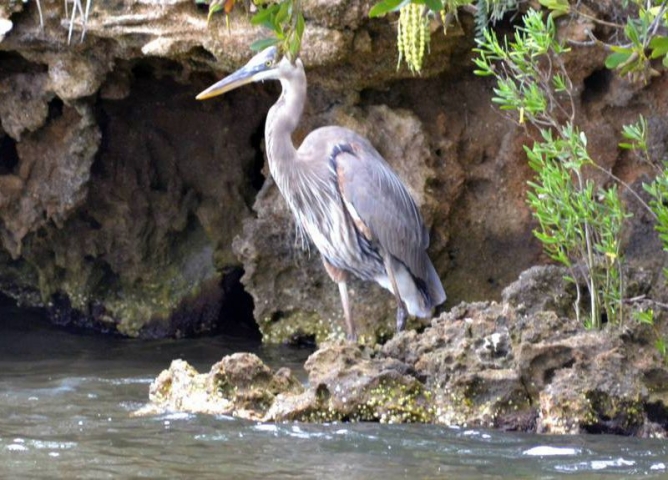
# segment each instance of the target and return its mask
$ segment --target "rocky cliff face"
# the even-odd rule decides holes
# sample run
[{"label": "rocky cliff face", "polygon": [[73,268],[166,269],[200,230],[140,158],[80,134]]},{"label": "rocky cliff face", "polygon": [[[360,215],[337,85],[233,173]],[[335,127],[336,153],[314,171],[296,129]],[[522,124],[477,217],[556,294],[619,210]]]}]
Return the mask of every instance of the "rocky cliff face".
[{"label": "rocky cliff face", "polygon": [[[35,2],[9,1],[0,11],[0,153],[0,291],[24,303],[47,307],[55,321],[80,324],[133,336],[180,336],[216,329],[253,331],[253,316],[269,340],[283,340],[301,332],[322,339],[332,325],[341,329],[338,291],[325,274],[316,251],[305,255],[296,243],[293,222],[263,163],[263,118],[279,92],[277,85],[252,85],[211,102],[197,103],[193,97],[211,82],[244,63],[250,55],[247,45],[263,34],[250,26],[243,11],[235,10],[228,30],[222,17],[206,24],[206,13],[190,0],[93,2],[84,39],[78,14],[70,45],[63,1],[42,0],[43,28]],[[294,139],[298,143],[311,129],[328,124],[346,125],[367,136],[407,182],[431,230],[431,255],[449,294],[448,307],[464,300],[494,299],[524,269],[541,262],[541,248],[532,237],[533,223],[525,202],[525,183],[531,176],[522,149],[532,134],[506,120],[490,104],[492,84],[472,75],[470,19],[462,15],[462,31],[447,37],[433,35],[431,55],[421,78],[396,69],[394,26],[386,19],[368,20],[369,0],[304,1],[307,24],[303,55],[310,84],[308,108]],[[633,85],[607,71],[602,64],[606,53],[593,47],[577,47],[567,60],[576,88],[578,120],[590,138],[591,156],[632,186],[649,174],[650,168],[617,148],[621,126],[643,113],[648,119],[656,152],[665,151],[668,140],[668,81],[665,75],[644,86]],[[355,283],[351,294],[356,313],[366,334],[382,334],[392,327],[393,297],[374,285]],[[628,235],[629,254],[655,267],[660,248],[647,219],[640,213]],[[584,27],[564,26],[564,34],[579,39]]]}]

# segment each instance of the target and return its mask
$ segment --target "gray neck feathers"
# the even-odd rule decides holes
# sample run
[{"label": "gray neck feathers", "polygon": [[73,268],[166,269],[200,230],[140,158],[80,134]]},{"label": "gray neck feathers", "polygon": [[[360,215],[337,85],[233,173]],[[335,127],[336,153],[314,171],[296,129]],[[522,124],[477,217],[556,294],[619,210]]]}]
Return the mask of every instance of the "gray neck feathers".
[{"label": "gray neck feathers", "polygon": [[281,176],[286,174],[291,169],[288,165],[296,160],[296,151],[291,136],[298,124],[302,114],[306,96],[306,78],[300,61],[298,61],[297,68],[290,72],[289,78],[281,78],[282,93],[275,105],[269,111],[266,122],[265,131],[265,138],[270,171],[275,180],[279,183],[280,188]]}]

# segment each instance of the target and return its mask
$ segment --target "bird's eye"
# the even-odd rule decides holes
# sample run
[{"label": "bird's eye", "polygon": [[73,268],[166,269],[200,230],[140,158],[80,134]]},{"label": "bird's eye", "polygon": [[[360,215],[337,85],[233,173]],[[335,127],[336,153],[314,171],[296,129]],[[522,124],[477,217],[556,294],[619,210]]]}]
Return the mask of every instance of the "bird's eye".
[{"label": "bird's eye", "polygon": [[271,60],[267,60],[265,63],[266,66],[269,67],[272,65],[272,61]]}]

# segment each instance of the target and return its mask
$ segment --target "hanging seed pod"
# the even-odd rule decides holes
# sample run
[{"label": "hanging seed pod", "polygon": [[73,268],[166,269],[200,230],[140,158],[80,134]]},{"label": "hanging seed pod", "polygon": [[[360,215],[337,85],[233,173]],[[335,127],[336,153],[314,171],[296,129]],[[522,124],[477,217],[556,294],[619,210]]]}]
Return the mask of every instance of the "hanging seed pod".
[{"label": "hanging seed pod", "polygon": [[409,38],[411,54],[411,62],[409,66],[412,72],[418,71],[420,70],[419,55],[419,27],[419,9],[418,5],[410,4],[410,38]]},{"label": "hanging seed pod", "polygon": [[429,24],[429,20],[423,5],[409,3],[400,9],[400,14],[397,29],[397,42],[399,55],[398,66],[399,67],[403,59],[411,71],[419,73],[421,70],[425,52],[429,45],[430,37]]},{"label": "hanging seed pod", "polygon": [[418,43],[418,56],[416,64],[417,68],[415,69],[419,72],[422,68],[425,52],[427,50],[429,43],[429,26],[427,23],[428,18],[421,13],[419,14]]},{"label": "hanging seed pod", "polygon": [[410,4],[401,8],[399,22],[402,35],[400,46],[403,59],[409,66],[412,62],[412,54],[410,45],[411,43],[411,13]]},{"label": "hanging seed pod", "polygon": [[405,29],[406,31],[405,22],[405,13],[404,9],[400,9],[400,15],[399,20],[397,24],[397,41],[398,55],[397,70],[399,70],[401,63],[401,61],[405,59],[405,53],[404,55],[405,48],[406,36]]}]

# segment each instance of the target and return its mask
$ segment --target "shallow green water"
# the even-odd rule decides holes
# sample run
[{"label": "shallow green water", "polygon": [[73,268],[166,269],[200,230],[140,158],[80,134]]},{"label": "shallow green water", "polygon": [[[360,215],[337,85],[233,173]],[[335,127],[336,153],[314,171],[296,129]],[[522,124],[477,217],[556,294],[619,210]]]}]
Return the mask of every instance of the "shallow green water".
[{"label": "shallow green water", "polygon": [[668,478],[668,442],[606,436],[555,437],[505,433],[474,429],[413,425],[345,424],[316,425],[296,424],[262,424],[223,417],[177,414],[135,418],[128,415],[146,402],[149,383],[175,358],[184,358],[203,372],[224,355],[236,351],[254,351],[272,366],[288,366],[299,370],[309,351],[284,348],[266,348],[224,338],[211,338],[188,341],[166,341],[144,342],[70,333],[41,324],[28,314],[5,308],[0,311],[0,478],[89,478],[346,479],[454,478],[461,479],[530,478]]}]

